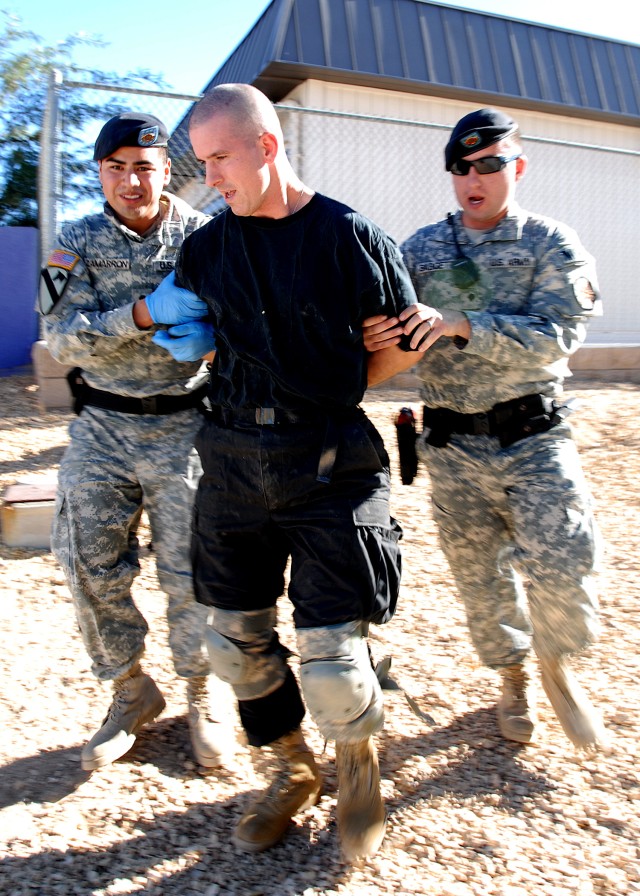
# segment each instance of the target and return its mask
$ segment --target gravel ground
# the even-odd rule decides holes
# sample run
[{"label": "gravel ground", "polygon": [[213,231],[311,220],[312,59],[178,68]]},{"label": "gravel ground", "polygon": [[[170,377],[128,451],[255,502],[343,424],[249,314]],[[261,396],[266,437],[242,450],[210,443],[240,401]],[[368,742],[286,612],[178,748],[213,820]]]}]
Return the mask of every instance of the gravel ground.
[{"label": "gravel ground", "polygon": [[[401,690],[387,691],[387,725],[379,740],[384,795],[389,813],[388,833],[379,855],[358,867],[341,862],[335,820],[334,748],[324,745],[311,720],[304,723],[328,782],[320,804],[297,819],[284,843],[256,858],[237,852],[229,836],[248,795],[262,786],[244,746],[227,772],[203,777],[194,766],[188,744],[183,683],[175,681],[168,650],[163,597],[156,585],[153,554],[144,549],[135,597],[151,624],[146,664],[165,694],[168,709],[142,732],[132,751],[112,766],[89,774],[80,771],[80,747],[99,726],[110,697],[109,689],[92,678],[63,578],[49,551],[0,548],[1,595],[0,786],[0,893],[95,896],[141,893],[157,896],[330,896],[334,894],[452,896],[620,896],[640,892],[640,786],[637,760],[640,659],[638,655],[640,510],[638,498],[640,386],[582,381],[570,390],[583,401],[574,426],[607,544],[602,603],[603,634],[600,643],[575,664],[584,685],[603,710],[614,741],[610,753],[589,758],[576,755],[541,694],[538,742],[525,748],[501,741],[496,726],[497,675],[478,666],[431,520],[425,471],[409,488],[398,480],[392,415],[402,403],[419,404],[414,391],[369,392],[365,405],[386,439],[394,464],[394,512],[404,526],[405,575],[398,611],[391,623],[372,632],[376,656],[393,656],[392,676],[436,722],[432,727],[412,712]],[[33,379],[22,376],[0,379],[0,396],[4,410],[0,456],[0,490],[28,475],[54,472],[66,442],[69,414],[40,413]],[[292,644],[289,607],[283,600],[279,627],[284,641]]]}]

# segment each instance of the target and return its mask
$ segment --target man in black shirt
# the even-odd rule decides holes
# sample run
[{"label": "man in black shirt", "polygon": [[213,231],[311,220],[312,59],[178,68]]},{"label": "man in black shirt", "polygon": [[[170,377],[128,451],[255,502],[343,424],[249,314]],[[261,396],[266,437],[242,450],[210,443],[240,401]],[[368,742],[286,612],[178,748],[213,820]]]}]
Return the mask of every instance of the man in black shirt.
[{"label": "man in black shirt", "polygon": [[284,589],[285,566],[292,559],[288,596],[293,603],[304,697],[324,737],[335,740],[339,787],[337,815],[343,852],[349,860],[375,853],[384,837],[385,821],[373,735],[383,727],[383,700],[365,640],[370,622],[384,623],[393,615],[400,579],[399,527],[389,512],[389,461],[380,436],[358,405],[367,385],[367,357],[362,338],[362,319],[379,312],[394,315],[415,303],[415,294],[395,243],[378,227],[346,206],[312,191],[298,179],[287,158],[277,114],[267,98],[252,86],[236,84],[215,86],[193,109],[189,132],[196,156],[205,163],[207,185],[217,188],[229,207],[184,244],[176,269],[178,283],[205,300],[218,345],[208,392],[212,409],[196,440],[204,470],[197,495],[192,550],[197,600],[213,608],[205,638],[214,671],[235,688],[242,722],[251,746],[272,748],[276,760],[271,788],[244,814],[233,837],[237,846],[256,853],[280,841],[294,813],[318,800],[323,782],[299,728],[305,711],[297,683],[275,630],[277,601]]}]

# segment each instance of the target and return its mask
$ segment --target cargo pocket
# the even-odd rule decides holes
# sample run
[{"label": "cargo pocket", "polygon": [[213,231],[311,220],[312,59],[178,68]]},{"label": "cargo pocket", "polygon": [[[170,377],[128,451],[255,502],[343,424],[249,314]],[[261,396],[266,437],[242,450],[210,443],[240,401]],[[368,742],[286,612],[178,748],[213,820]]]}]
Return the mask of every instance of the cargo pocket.
[{"label": "cargo pocket", "polygon": [[59,487],[54,510],[51,532],[51,549],[53,554],[60,565],[69,577],[72,567],[72,561],[71,539],[68,521],[67,510],[67,502],[64,494]]},{"label": "cargo pocket", "polygon": [[379,625],[391,620],[396,608],[401,578],[402,559],[399,543],[402,537],[402,529],[398,522],[388,514],[388,505],[386,500],[370,499],[354,506],[353,510],[358,540],[361,546],[362,555],[367,566],[367,577],[370,584],[369,596],[363,595],[363,608],[369,611],[362,616],[366,620]]}]

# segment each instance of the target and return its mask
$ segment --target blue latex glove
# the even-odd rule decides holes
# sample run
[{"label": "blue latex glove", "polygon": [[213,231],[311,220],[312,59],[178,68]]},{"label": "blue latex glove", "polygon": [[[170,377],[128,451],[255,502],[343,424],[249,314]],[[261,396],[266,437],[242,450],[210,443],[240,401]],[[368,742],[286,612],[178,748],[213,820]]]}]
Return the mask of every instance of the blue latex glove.
[{"label": "blue latex glove", "polygon": [[205,302],[192,292],[176,285],[175,280],[175,272],[171,272],[146,299],[147,308],[153,321],[159,324],[179,324],[195,320],[201,320],[207,316],[209,309]]},{"label": "blue latex glove", "polygon": [[197,361],[216,348],[214,329],[210,323],[199,321],[194,321],[189,323],[182,324],[159,331],[152,337],[152,341],[169,352],[175,360],[182,362]]}]

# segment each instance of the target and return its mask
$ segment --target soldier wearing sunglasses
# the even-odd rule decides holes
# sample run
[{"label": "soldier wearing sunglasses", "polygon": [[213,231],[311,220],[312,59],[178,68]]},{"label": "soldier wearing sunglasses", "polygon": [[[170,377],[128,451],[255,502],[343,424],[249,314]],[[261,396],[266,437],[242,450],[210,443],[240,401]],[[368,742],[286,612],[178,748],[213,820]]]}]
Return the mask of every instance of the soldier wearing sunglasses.
[{"label": "soldier wearing sunglasses", "polygon": [[445,168],[450,172],[459,209],[440,222],[420,228],[401,248],[421,304],[393,318],[374,317],[365,321],[365,344],[370,353],[369,380],[372,385],[416,363],[416,356],[397,347],[402,337],[421,352],[416,369],[421,381],[424,430],[417,436],[417,449],[430,474],[433,511],[442,544],[466,611],[471,638],[482,662],[501,674],[502,689],[497,708],[499,729],[504,738],[525,744],[535,738],[536,710],[532,656],[537,654],[543,688],[567,736],[579,749],[591,749],[607,739],[601,719],[571,672],[568,658],[597,638],[597,598],[594,574],[599,560],[600,540],[578,454],[566,418],[570,409],[561,396],[569,358],[582,345],[590,319],[601,312],[594,262],[573,230],[561,223],[520,209],[515,200],[516,187],[528,168],[516,122],[499,110],[479,109],[463,117],[455,126],[445,149]]}]

